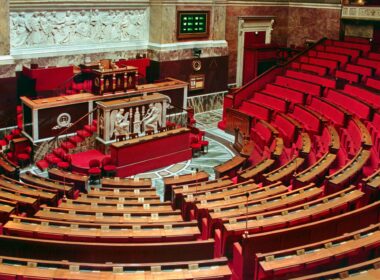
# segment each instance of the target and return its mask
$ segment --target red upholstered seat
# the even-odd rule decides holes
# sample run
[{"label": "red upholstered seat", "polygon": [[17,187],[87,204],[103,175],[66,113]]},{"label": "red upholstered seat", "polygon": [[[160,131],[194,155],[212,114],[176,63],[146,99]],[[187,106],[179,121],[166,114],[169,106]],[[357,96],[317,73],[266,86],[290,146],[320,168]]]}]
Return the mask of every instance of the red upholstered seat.
[{"label": "red upholstered seat", "polygon": [[89,168],[88,173],[90,176],[90,181],[93,182],[99,180],[100,180],[101,175],[100,162],[100,161],[96,159],[91,159],[89,163],[90,170]]},{"label": "red upholstered seat", "polygon": [[3,139],[1,139],[0,142],[0,148],[5,147],[7,144],[7,142]]},{"label": "red upholstered seat", "polygon": [[190,148],[191,146],[193,156],[196,157],[200,155],[201,150],[202,146],[201,143],[198,142],[194,142],[190,144]]},{"label": "red upholstered seat", "polygon": [[70,163],[69,163],[65,161],[60,161],[59,163],[58,161],[57,167],[60,169],[64,170],[68,170],[70,166]]},{"label": "red upholstered seat", "polygon": [[116,171],[116,166],[114,165],[112,160],[111,157],[107,156],[108,157],[103,158],[102,162],[102,166],[104,173],[104,175],[110,177],[110,176],[114,176]]},{"label": "red upholstered seat", "polygon": [[19,165],[23,168],[23,167],[27,166],[30,161],[30,154],[26,153],[21,153],[17,154],[17,161]]},{"label": "red upholstered seat", "polygon": [[71,166],[71,155],[67,154],[66,154],[61,158],[65,161],[61,161],[57,163],[57,167],[60,169],[65,170],[69,170]]},{"label": "red upholstered seat", "polygon": [[208,152],[208,148],[209,142],[204,140],[202,140],[201,142],[200,140],[201,148],[202,152],[206,153]]},{"label": "red upholstered seat", "polygon": [[16,109],[17,114],[21,114],[22,112],[22,106],[17,106]]},{"label": "red upholstered seat", "polygon": [[88,131],[83,129],[84,130],[79,130],[76,132],[78,136],[84,139],[91,136],[93,134]]},{"label": "red upholstered seat", "polygon": [[21,134],[21,130],[19,128],[15,128],[17,129],[13,129],[11,132],[11,136],[12,135],[15,137],[20,135]]},{"label": "red upholstered seat", "polygon": [[4,138],[8,144],[14,137],[14,135],[10,134],[6,135],[5,134]]},{"label": "red upholstered seat", "polygon": [[49,163],[45,160],[41,160],[37,162],[36,165],[41,171],[42,171],[46,170],[49,166]]},{"label": "red upholstered seat", "polygon": [[49,164],[50,165],[56,166],[58,163],[59,162],[62,160],[56,156],[55,155],[51,153],[52,154],[47,154],[45,157],[45,159]]},{"label": "red upholstered seat", "polygon": [[84,128],[85,130],[92,134],[92,133],[97,131],[97,127],[93,125],[85,125]]},{"label": "red upholstered seat", "polygon": [[60,147],[58,148],[53,149],[53,154],[60,158],[63,158],[65,156],[66,152],[63,148]]}]

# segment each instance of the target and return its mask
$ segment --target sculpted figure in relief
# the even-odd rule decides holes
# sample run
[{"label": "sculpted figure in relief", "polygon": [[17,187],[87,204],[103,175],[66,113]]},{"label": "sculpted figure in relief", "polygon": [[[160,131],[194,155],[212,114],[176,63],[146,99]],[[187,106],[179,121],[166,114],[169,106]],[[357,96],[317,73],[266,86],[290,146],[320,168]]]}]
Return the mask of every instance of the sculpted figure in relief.
[{"label": "sculpted figure in relief", "polygon": [[146,113],[143,119],[142,120],[144,127],[144,131],[146,131],[148,129],[153,129],[156,133],[157,131],[158,125],[161,125],[161,121],[162,105],[161,103],[154,103],[156,104],[150,103],[149,106],[149,108]]},{"label": "sculpted figure in relief", "polygon": [[47,11],[10,13],[10,21],[11,47],[18,47],[36,46],[40,47],[52,45],[57,45],[80,44],[84,42],[98,43],[103,42],[116,42],[143,39],[147,31],[146,10],[110,10],[106,11],[90,10],[82,10],[80,11]]}]

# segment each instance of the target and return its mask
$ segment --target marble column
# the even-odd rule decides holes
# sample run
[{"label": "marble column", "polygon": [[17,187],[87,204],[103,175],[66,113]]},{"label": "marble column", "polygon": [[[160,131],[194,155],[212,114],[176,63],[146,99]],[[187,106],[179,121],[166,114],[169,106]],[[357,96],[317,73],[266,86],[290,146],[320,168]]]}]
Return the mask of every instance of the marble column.
[{"label": "marble column", "polygon": [[10,40],[9,19],[9,0],[3,0],[2,2],[1,0],[0,13],[0,56],[3,55],[9,55],[10,53]]}]

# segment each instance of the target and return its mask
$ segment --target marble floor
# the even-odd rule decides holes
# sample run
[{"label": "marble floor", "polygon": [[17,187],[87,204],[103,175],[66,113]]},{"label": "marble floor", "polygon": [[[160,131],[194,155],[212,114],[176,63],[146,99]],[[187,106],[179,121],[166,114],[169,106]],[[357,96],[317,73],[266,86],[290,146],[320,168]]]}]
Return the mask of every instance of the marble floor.
[{"label": "marble floor", "polygon": [[[196,126],[202,130],[206,131],[205,139],[209,142],[208,154],[203,154],[199,157],[186,161],[177,163],[166,167],[135,175],[135,177],[152,179],[153,184],[161,198],[163,197],[164,189],[162,177],[165,177],[192,173],[196,169],[205,171],[210,174],[210,180],[215,178],[213,167],[214,167],[232,158],[236,153],[232,146],[233,140],[233,136],[225,133],[225,132],[217,128],[217,123],[222,119],[222,110],[216,110],[197,114],[196,113],[195,118],[197,122]],[[27,169],[41,176],[47,176],[47,172],[42,172],[34,166],[32,166]]]}]

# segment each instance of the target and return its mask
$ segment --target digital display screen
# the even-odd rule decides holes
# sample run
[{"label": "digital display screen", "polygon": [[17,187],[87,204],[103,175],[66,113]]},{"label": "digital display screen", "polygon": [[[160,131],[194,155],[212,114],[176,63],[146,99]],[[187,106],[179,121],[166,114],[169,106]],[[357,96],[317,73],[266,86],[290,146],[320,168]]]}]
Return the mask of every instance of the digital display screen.
[{"label": "digital display screen", "polygon": [[187,12],[189,11],[183,12],[179,11],[178,18],[178,38],[204,37],[208,37],[208,19],[209,13],[208,11],[204,12]]}]

